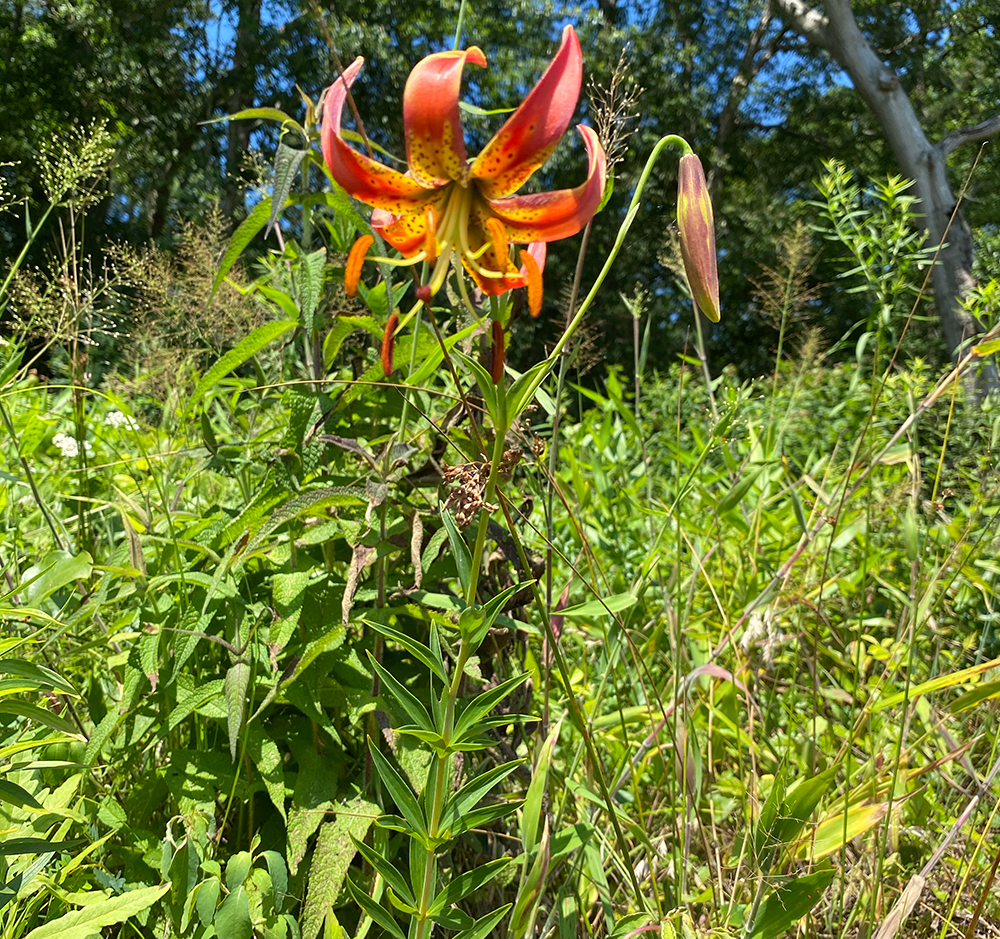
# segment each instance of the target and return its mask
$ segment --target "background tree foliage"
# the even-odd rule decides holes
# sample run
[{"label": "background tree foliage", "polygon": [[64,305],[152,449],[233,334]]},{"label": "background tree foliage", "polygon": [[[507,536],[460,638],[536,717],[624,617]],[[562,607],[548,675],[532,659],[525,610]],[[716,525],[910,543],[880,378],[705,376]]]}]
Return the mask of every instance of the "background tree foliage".
[{"label": "background tree foliage", "polygon": [[[203,219],[216,203],[234,224],[269,177],[260,160],[275,152],[276,129],[262,122],[203,123],[251,105],[299,108],[297,86],[315,99],[342,64],[364,54],[367,64],[354,92],[373,140],[401,154],[401,96],[409,69],[420,56],[453,43],[459,2],[318,3],[314,0],[226,0],[222,2],[118,0],[110,4],[17,1],[0,4],[0,88],[5,104],[0,120],[0,158],[19,164],[7,170],[16,192],[38,199],[36,155],[40,141],[94,120],[106,122],[118,140],[119,154],[99,226],[91,222],[88,237],[95,245],[110,238],[174,240],[184,221]],[[485,49],[491,68],[469,76],[467,99],[486,109],[513,106],[545,66],[563,22],[574,21],[583,41],[588,80],[607,89],[625,48],[616,120],[634,134],[616,172],[615,196],[594,225],[584,276],[593,274],[613,239],[622,212],[653,140],[670,131],[686,135],[707,162],[719,223],[724,320],[709,332],[714,364],[734,363],[747,375],[767,370],[776,335],[755,294],[763,270],[777,263],[776,247],[801,212],[801,200],[814,197],[822,159],[836,156],[862,180],[901,172],[880,126],[835,58],[803,36],[794,17],[824,13],[792,0],[646,2],[603,0],[596,5],[488,1],[468,5],[463,41]],[[853,11],[870,46],[899,79],[929,140],[992,118],[988,105],[1000,97],[996,5],[982,0],[933,0],[894,5],[857,0]],[[663,207],[662,226],[634,233],[592,322],[610,361],[631,357],[632,317],[617,295],[640,284],[655,318],[651,351],[661,362],[690,345],[688,305],[668,258],[674,169],[657,169],[647,201]],[[997,161],[987,146],[965,196],[965,215],[984,254],[973,270],[979,276],[992,274],[998,212]],[[858,320],[847,283],[808,311],[833,344]],[[553,316],[573,277],[576,246],[557,245],[545,276]],[[582,159],[582,148],[564,144],[538,183],[547,186],[573,183]],[[959,192],[979,152],[970,144],[949,154],[949,183]],[[503,118],[466,114],[471,153]],[[544,321],[519,328],[519,347],[536,351],[551,331]],[[0,235],[8,253],[24,239],[24,218],[6,219]],[[948,351],[933,320],[918,334],[924,350],[940,356]],[[603,107],[592,90],[580,116],[593,122]],[[815,280],[831,277],[829,251],[815,260]]]}]

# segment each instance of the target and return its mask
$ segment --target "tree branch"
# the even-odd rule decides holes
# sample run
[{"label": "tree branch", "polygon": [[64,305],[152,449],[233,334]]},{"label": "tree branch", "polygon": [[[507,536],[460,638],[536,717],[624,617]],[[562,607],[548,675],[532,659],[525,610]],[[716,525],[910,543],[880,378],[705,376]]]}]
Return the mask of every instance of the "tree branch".
[{"label": "tree branch", "polygon": [[960,146],[970,143],[979,143],[989,139],[1000,133],[1000,112],[990,118],[974,126],[955,129],[951,131],[943,137],[938,146],[944,157],[946,157]]},{"label": "tree branch", "polygon": [[779,12],[783,20],[793,29],[810,42],[824,49],[828,49],[830,40],[828,33],[829,22],[827,16],[817,9],[813,9],[803,0],[775,0],[775,7]]}]

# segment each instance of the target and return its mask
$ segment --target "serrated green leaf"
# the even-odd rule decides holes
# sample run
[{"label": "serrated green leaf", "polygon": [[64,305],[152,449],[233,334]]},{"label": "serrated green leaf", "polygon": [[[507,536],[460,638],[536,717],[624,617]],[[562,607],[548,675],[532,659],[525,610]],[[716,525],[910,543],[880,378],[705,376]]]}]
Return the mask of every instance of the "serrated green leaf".
[{"label": "serrated green leaf", "polygon": [[272,199],[269,195],[256,205],[235,231],[214,279],[209,299],[210,301],[220,285],[246,247],[267,223],[272,213]]},{"label": "serrated green leaf", "polygon": [[249,686],[251,670],[248,663],[238,662],[230,667],[226,673],[224,691],[227,714],[227,721],[230,750],[234,764],[236,762],[240,731],[247,702],[247,690]]},{"label": "serrated green leaf", "polygon": [[101,929],[126,922],[130,917],[147,909],[159,900],[170,888],[169,883],[158,886],[139,888],[86,906],[81,909],[72,911],[36,928],[26,935],[24,939],[83,939],[98,934]]},{"label": "serrated green leaf", "polygon": [[241,365],[266,346],[298,325],[294,320],[281,320],[265,323],[255,329],[232,349],[226,353],[209,369],[198,383],[184,409],[184,414],[189,414],[200,399],[230,372]]},{"label": "serrated green leaf", "polygon": [[268,220],[265,234],[269,233],[276,222],[287,199],[293,182],[301,164],[309,151],[287,146],[283,142],[279,142],[276,151],[273,172],[272,201],[272,210]]}]

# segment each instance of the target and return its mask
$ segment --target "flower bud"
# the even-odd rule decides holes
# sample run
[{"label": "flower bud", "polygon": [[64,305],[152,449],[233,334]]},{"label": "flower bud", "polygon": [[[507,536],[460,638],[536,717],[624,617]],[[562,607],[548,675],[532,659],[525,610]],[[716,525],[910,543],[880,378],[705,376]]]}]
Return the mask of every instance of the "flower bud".
[{"label": "flower bud", "polygon": [[713,211],[703,168],[700,159],[693,153],[685,153],[680,160],[678,182],[678,202],[677,209],[681,252],[686,274],[694,301],[705,316],[713,322],[718,322],[720,318],[719,292]]},{"label": "flower bud", "polygon": [[399,317],[398,313],[394,312],[390,315],[385,328],[381,353],[381,358],[385,377],[387,378],[391,376],[394,370],[395,334],[399,323]]}]

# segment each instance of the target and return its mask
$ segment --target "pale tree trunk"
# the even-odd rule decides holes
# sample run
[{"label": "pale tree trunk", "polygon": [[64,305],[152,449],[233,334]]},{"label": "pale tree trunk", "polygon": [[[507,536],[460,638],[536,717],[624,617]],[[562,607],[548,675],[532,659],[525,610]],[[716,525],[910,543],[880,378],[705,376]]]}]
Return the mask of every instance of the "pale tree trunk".
[{"label": "pale tree trunk", "polygon": [[[971,231],[956,205],[957,199],[947,178],[947,156],[962,144],[980,142],[1000,132],[1000,114],[976,126],[952,132],[936,143],[930,142],[896,73],[880,60],[858,26],[849,0],[823,0],[821,7],[812,8],[802,0],[773,0],[776,13],[792,28],[811,43],[827,51],[848,74],[855,89],[874,114],[905,178],[912,179],[931,245],[946,243],[931,274],[935,303],[949,351],[954,358],[964,341],[983,332],[982,326],[962,308],[961,301],[975,282],[971,270],[975,249]],[[985,380],[990,390],[997,387],[996,372],[992,370]]]}]

